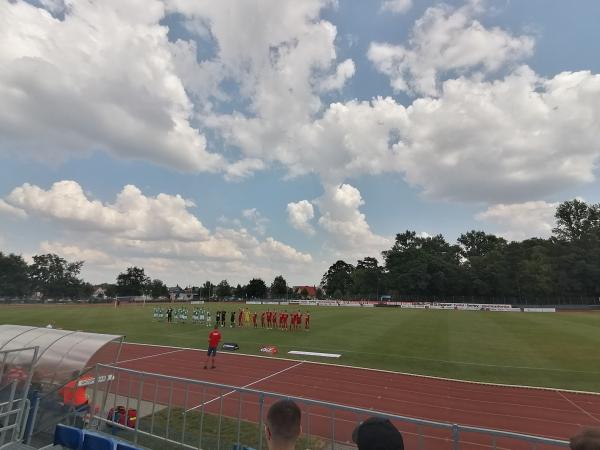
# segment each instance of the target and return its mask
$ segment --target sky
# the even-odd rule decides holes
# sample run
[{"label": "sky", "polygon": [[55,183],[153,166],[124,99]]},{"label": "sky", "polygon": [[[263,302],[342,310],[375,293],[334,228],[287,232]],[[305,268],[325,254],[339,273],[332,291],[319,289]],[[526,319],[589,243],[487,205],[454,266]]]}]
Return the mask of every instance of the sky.
[{"label": "sky", "polygon": [[557,204],[576,197],[592,203],[600,201],[597,164],[600,154],[600,4],[597,0],[455,0],[443,2],[424,0],[227,0],[215,1],[155,0],[0,0],[0,251],[21,254],[27,259],[38,253],[56,253],[70,261],[85,260],[82,276],[92,283],[111,282],[130,265],[142,266],[150,277],[185,286],[226,279],[233,285],[261,276],[268,284],[281,273],[291,285],[317,285],[326,269],[339,258],[352,263],[392,247],[395,235],[409,229],[423,235],[441,234],[453,244],[460,234],[476,228],[514,240],[550,236]]}]

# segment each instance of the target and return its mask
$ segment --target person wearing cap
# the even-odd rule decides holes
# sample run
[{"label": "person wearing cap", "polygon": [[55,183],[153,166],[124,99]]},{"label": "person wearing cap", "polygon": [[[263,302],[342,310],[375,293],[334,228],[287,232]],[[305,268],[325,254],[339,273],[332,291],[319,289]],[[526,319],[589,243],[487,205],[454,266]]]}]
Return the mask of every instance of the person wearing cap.
[{"label": "person wearing cap", "polygon": [[600,428],[589,428],[585,429],[570,439],[570,450],[600,450]]},{"label": "person wearing cap", "polygon": [[301,413],[300,409],[296,403],[289,399],[284,399],[276,402],[269,408],[266,419],[265,428],[268,450],[294,450],[296,442],[301,432]]},{"label": "person wearing cap", "polygon": [[401,434],[395,426],[387,419],[379,417],[370,417],[355,428],[352,434],[352,441],[356,443],[359,450],[404,450],[403,438]]}]

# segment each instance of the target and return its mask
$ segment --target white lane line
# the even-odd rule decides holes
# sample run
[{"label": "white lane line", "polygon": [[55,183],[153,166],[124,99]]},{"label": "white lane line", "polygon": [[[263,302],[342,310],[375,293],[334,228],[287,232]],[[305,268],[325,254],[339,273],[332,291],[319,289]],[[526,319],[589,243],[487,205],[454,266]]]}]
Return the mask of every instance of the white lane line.
[{"label": "white lane line", "polygon": [[130,362],[135,361],[152,358],[169,354],[185,351],[185,349],[181,349],[179,350],[175,350],[161,353],[153,355],[151,355],[135,358],[130,359],[117,362],[117,365]]},{"label": "white lane line", "polygon": [[[479,385],[497,387],[517,388],[528,390],[555,391],[559,390],[563,392],[589,395],[600,396],[600,392],[578,390],[539,386],[498,383],[470,380],[420,374],[390,370],[335,363],[310,361],[303,361],[308,364],[353,369],[357,369],[365,371],[371,371],[411,377],[454,382],[466,384]],[[134,342],[126,342],[125,345],[133,345],[168,348],[178,348],[186,350],[199,351],[207,351],[204,349],[182,347]],[[240,353],[227,353],[228,355],[235,356],[293,361],[297,361],[297,359]],[[507,368],[507,366],[497,366]]]},{"label": "white lane line", "polygon": [[600,423],[600,419],[599,419],[593,415],[583,408],[578,405],[573,401],[567,397],[561,392],[560,391],[556,391],[560,396],[578,409],[591,418],[597,422]]},{"label": "white lane line", "polygon": [[[298,363],[286,368],[271,374],[255,381],[242,386],[242,388],[247,388],[254,385],[271,378],[275,376],[290,370],[303,364],[304,360]],[[236,392],[236,390],[231,390],[231,391],[199,404],[185,411],[188,412],[209,404],[220,399],[228,396]]]}]

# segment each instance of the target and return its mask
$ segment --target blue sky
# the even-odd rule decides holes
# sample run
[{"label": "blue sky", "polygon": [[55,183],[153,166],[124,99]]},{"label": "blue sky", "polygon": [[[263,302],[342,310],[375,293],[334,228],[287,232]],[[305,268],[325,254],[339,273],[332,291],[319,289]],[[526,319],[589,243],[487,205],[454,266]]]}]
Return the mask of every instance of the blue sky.
[{"label": "blue sky", "polygon": [[481,229],[515,239],[549,235],[557,202],[575,197],[600,202],[596,166],[600,152],[600,32],[596,24],[600,6],[597,1],[483,1],[263,1],[203,3],[174,0],[90,2],[45,0],[38,3],[4,2],[0,8],[0,114],[0,250],[30,255],[55,251],[70,260],[85,259],[84,276],[92,282],[111,281],[129,265],[142,265],[150,276],[185,285],[225,279],[238,284],[260,275],[269,283],[280,273],[292,284],[317,284],[326,268],[340,257],[352,263],[391,247],[394,235],[407,229],[429,234],[442,233],[451,242],[468,229]]}]

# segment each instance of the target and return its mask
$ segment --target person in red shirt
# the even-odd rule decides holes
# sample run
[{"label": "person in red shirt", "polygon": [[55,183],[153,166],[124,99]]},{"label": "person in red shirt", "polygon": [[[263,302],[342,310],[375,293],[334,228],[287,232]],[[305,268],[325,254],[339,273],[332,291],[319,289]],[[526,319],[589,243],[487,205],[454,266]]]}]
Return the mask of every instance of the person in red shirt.
[{"label": "person in red shirt", "polygon": [[261,327],[264,328],[265,328],[265,319],[266,313],[263,311],[261,314]]},{"label": "person in red shirt", "polygon": [[257,328],[257,313],[255,312],[253,312],[252,316],[252,320],[254,328]]},{"label": "person in red shirt", "polygon": [[243,317],[244,311],[241,309],[240,308],[238,315],[238,326],[241,327],[243,326]]},{"label": "person in red shirt", "polygon": [[215,369],[215,358],[217,350],[217,347],[221,339],[221,334],[218,329],[218,325],[215,325],[214,329],[209,333],[208,340],[208,347],[207,358],[205,364],[204,369],[207,369],[208,363],[212,355],[212,364],[211,368]]},{"label": "person in red shirt", "polygon": [[282,315],[282,321],[281,319],[282,325],[281,329],[285,330],[287,329],[288,315],[287,311],[285,311]]}]

